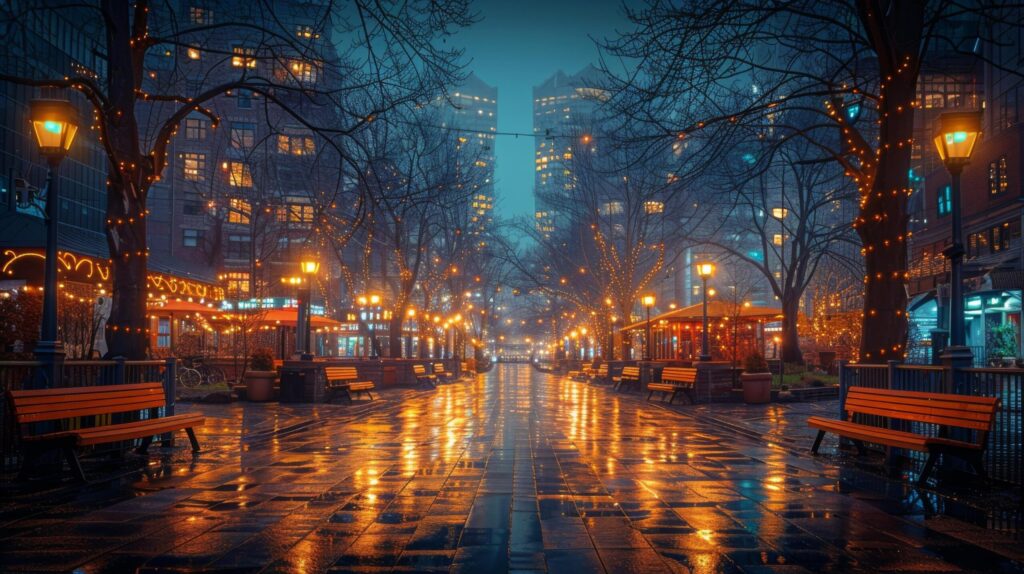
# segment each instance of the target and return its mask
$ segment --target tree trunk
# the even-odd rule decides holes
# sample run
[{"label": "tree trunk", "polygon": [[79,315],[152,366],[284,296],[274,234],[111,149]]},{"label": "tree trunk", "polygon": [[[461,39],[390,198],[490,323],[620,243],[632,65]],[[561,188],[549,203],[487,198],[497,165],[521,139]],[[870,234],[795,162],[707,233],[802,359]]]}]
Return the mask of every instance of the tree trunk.
[{"label": "tree trunk", "polygon": [[108,357],[120,356],[132,360],[145,358],[149,340],[149,328],[146,310],[147,290],[147,269],[146,218],[137,216],[145,210],[143,203],[130,197],[127,191],[113,184],[108,187],[108,201],[107,212],[110,223],[106,229],[112,264],[112,304],[107,326]]},{"label": "tree trunk", "polygon": [[856,228],[862,242],[866,275],[860,356],[861,363],[881,363],[891,359],[902,359],[906,348],[907,324],[905,280],[907,276],[907,244],[909,184],[907,174],[910,167],[916,87],[920,66],[919,56],[924,28],[925,1],[919,0],[902,0],[890,3],[885,11],[872,9],[870,3],[860,3],[860,18],[878,58],[881,98],[878,105],[880,148],[876,157],[877,164],[869,183],[859,182],[861,201]]},{"label": "tree trunk", "polygon": [[400,312],[395,312],[390,319],[389,328],[389,358],[402,358],[403,353],[402,350],[404,340],[402,331],[403,317]]},{"label": "tree trunk", "polygon": [[786,300],[783,300],[783,314],[781,340],[781,358],[784,363],[804,364],[803,355],[799,345],[798,323],[799,307],[799,303],[800,297],[791,294]]},{"label": "tree trunk", "polygon": [[[862,242],[865,266],[865,290],[860,354],[860,361],[867,363],[881,363],[891,359],[903,359],[907,334],[906,294],[905,285],[907,270],[907,175],[910,164],[911,147],[891,145],[879,158],[875,178],[870,188],[870,197],[861,204],[857,230]],[[899,74],[887,86],[885,104],[881,109],[890,116],[881,120],[881,142],[909,141],[913,134],[913,114],[908,112],[915,95],[916,83],[908,74]],[[904,113],[895,113],[896,106],[903,106]]]}]

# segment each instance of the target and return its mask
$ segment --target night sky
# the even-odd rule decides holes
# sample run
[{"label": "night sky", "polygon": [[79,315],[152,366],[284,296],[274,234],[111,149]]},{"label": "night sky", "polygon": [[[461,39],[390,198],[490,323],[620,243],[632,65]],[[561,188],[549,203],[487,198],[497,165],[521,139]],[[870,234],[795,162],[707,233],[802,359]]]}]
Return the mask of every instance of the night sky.
[{"label": "night sky", "polygon": [[[465,48],[470,70],[499,90],[498,129],[504,132],[532,133],[532,89],[559,69],[571,74],[598,60],[598,50],[591,38],[601,39],[614,36],[616,30],[626,29],[628,25],[619,0],[483,0],[472,4],[481,19],[477,24],[459,33],[453,41]],[[528,137],[498,136],[496,146],[497,214],[502,217],[533,214],[533,139]]]}]

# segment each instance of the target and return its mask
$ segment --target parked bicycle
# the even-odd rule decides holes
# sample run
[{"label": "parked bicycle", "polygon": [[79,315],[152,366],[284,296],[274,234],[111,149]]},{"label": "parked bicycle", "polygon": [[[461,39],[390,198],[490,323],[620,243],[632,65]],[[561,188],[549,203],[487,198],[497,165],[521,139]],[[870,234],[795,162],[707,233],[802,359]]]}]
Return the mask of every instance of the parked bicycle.
[{"label": "parked bicycle", "polygon": [[177,374],[177,380],[178,384],[186,388],[194,388],[204,385],[212,386],[222,383],[226,380],[226,376],[223,370],[217,367],[212,366],[205,364],[205,358],[201,356],[183,357],[179,363]]}]

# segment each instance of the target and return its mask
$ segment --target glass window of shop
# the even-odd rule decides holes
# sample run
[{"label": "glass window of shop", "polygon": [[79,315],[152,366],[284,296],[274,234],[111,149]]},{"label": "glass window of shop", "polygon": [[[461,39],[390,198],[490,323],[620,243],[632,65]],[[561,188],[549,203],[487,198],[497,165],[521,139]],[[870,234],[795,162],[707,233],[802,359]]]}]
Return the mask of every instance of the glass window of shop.
[{"label": "glass window of shop", "polygon": [[1021,355],[1021,293],[1018,289],[1010,291],[991,291],[969,295],[965,299],[964,312],[966,321],[967,343],[977,358],[982,358],[984,364],[1001,364]]}]

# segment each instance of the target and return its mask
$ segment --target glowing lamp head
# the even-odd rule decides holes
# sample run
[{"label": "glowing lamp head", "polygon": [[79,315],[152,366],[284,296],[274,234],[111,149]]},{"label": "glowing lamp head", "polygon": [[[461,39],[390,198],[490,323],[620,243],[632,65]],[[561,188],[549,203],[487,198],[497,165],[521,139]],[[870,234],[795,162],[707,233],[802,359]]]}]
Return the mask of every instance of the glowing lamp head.
[{"label": "glowing lamp head", "polygon": [[652,293],[648,295],[644,295],[641,300],[644,307],[651,307],[655,305],[656,299]]},{"label": "glowing lamp head", "polygon": [[370,304],[373,305],[378,305],[380,304],[382,299],[380,295],[376,294],[371,294],[368,299]]},{"label": "glowing lamp head", "polygon": [[409,308],[407,311],[407,316],[411,318],[416,316],[416,310],[413,308]]},{"label": "glowing lamp head", "polygon": [[67,100],[32,100],[30,104],[30,118],[40,151],[42,155],[53,158],[61,158],[65,156],[74,139],[78,129],[77,114],[73,106]]},{"label": "glowing lamp head", "polygon": [[934,142],[941,159],[948,165],[954,164],[963,165],[968,162],[975,146],[981,135],[981,112],[953,112],[940,115],[938,121],[939,125],[938,130],[934,138]]},{"label": "glowing lamp head", "polygon": [[300,268],[303,274],[310,275],[314,275],[318,272],[319,268],[319,262],[314,259],[310,258],[308,259],[303,259],[300,263]]},{"label": "glowing lamp head", "polygon": [[696,264],[696,268],[698,276],[703,279],[709,278],[713,276],[715,271],[715,264],[710,262],[704,262]]},{"label": "glowing lamp head", "polygon": [[586,327],[582,327],[580,328],[580,332],[582,335],[586,335],[587,333],[587,329]]}]

